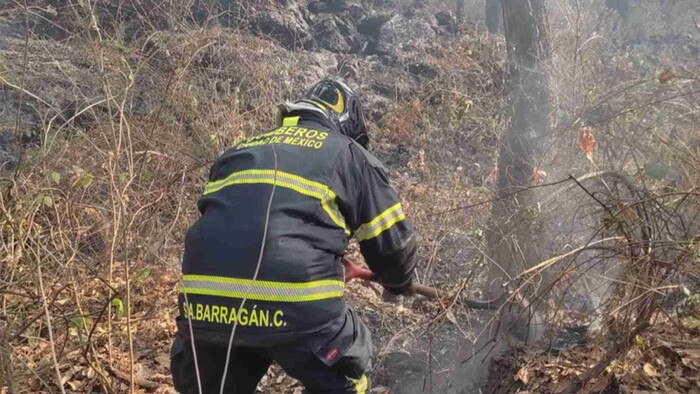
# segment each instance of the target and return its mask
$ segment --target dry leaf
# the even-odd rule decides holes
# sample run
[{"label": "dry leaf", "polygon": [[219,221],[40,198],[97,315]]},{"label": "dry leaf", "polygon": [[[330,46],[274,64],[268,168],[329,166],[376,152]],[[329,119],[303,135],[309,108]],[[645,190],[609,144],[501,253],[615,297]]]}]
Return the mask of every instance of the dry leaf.
[{"label": "dry leaf", "polygon": [[448,310],[447,310],[445,314],[447,319],[451,322],[456,325],[458,324],[455,316],[452,310],[450,309]]},{"label": "dry leaf", "polygon": [[643,369],[646,375],[650,377],[653,377],[658,376],[658,373],[653,365],[649,363],[645,363],[643,367]]},{"label": "dry leaf", "polygon": [[540,168],[536,168],[534,171],[530,181],[531,181],[531,185],[538,185],[542,183],[544,178],[548,175],[547,174],[544,170]]},{"label": "dry leaf", "polygon": [[678,349],[677,352],[678,353],[684,356],[686,356],[692,358],[696,358],[700,359],[700,348],[691,348],[687,349]]},{"label": "dry leaf", "polygon": [[494,166],[486,177],[484,181],[485,186],[486,185],[495,185],[496,181],[497,181],[498,169],[497,165],[494,165]]},{"label": "dry leaf", "polygon": [[582,127],[580,131],[579,138],[579,146],[582,151],[586,156],[589,161],[593,162],[593,151],[595,147],[596,141],[594,137],[592,132],[592,128],[588,127]]},{"label": "dry leaf", "polygon": [[633,223],[638,219],[638,216],[636,211],[632,206],[628,206],[622,210],[622,213],[625,218],[628,222]]},{"label": "dry leaf", "polygon": [[525,367],[521,367],[519,371],[517,373],[514,378],[515,381],[519,380],[526,385],[529,381],[529,372],[527,368]]},{"label": "dry leaf", "polygon": [[608,387],[610,383],[610,376],[608,376],[604,375],[596,379],[592,385],[587,385],[591,393],[601,393],[605,391],[606,387]]},{"label": "dry leaf", "polygon": [[658,78],[659,83],[664,84],[665,84],[676,78],[676,76],[673,71],[670,67],[665,67],[659,74],[657,78]]},{"label": "dry leaf", "polygon": [[161,353],[155,357],[155,362],[160,366],[169,368],[170,366],[170,355],[165,353]]}]

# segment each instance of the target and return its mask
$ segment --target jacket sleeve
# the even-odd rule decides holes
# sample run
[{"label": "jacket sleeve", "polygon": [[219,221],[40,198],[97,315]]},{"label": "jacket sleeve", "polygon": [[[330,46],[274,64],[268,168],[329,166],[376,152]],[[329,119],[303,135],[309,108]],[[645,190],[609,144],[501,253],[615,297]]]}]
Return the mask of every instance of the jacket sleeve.
[{"label": "jacket sleeve", "polygon": [[413,273],[417,262],[417,246],[412,227],[402,208],[395,189],[391,186],[385,169],[378,159],[358,145],[354,144],[350,146],[350,163],[345,163],[346,170],[352,172],[345,176],[344,189],[348,198],[342,206],[347,223],[359,244],[363,255],[371,270],[377,274],[384,287],[395,293],[401,293],[411,285]]}]

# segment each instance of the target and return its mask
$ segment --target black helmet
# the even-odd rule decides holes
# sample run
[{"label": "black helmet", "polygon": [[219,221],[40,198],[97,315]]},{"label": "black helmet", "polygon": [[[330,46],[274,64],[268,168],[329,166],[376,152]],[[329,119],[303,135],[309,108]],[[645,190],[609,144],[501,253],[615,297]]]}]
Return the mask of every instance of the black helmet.
[{"label": "black helmet", "polygon": [[369,141],[368,130],[360,103],[354,91],[346,84],[340,81],[331,79],[324,79],[313,86],[307,94],[305,99],[286,104],[280,107],[280,113],[278,117],[282,118],[293,111],[305,110],[320,113],[337,125],[341,133],[355,140],[366,148]]}]

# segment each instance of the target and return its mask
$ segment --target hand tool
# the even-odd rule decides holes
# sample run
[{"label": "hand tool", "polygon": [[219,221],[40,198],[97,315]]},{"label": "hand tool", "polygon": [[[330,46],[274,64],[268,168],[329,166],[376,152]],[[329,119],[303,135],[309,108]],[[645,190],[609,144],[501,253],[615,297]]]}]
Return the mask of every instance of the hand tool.
[{"label": "hand tool", "polygon": [[[380,283],[376,275],[368,269],[359,266],[347,257],[343,257],[342,262],[345,269],[345,283],[355,279],[360,279],[371,282]],[[464,298],[457,301],[470,309],[492,310],[497,309],[502,306],[505,300],[505,293],[501,296],[492,300],[476,300]],[[438,299],[451,298],[450,294],[439,291],[435,288],[416,283],[413,283],[408,294],[418,294],[431,299]]]}]

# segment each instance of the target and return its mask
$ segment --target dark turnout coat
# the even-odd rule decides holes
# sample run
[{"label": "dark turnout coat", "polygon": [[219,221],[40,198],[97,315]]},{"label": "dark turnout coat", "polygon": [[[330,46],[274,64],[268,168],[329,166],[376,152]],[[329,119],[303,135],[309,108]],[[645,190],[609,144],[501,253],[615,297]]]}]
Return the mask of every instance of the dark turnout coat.
[{"label": "dark turnout coat", "polygon": [[[380,162],[361,146],[318,119],[303,116],[285,118],[282,126],[243,141],[223,154],[212,166],[209,181],[197,206],[203,216],[187,231],[182,269],[183,283],[179,297],[179,332],[189,336],[188,318],[192,324],[197,341],[227,342],[233,325],[237,323],[235,343],[253,345],[272,344],[326,328],[345,316],[344,285],[341,258],[351,237],[357,239],[367,263],[388,289],[401,292],[409,285],[416,262],[416,244],[410,224]],[[262,248],[268,204],[271,203],[264,249]],[[262,249],[262,256],[256,280],[256,268]]]}]

